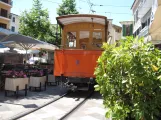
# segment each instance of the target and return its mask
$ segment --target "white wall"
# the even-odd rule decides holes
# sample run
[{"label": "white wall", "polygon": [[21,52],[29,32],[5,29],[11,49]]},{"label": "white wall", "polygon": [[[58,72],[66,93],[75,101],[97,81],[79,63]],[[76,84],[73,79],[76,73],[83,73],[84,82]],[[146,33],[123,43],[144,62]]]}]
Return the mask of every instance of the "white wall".
[{"label": "white wall", "polygon": [[112,19],[107,20],[109,21],[108,28],[109,35],[107,36],[110,37],[111,36],[112,37],[111,41],[114,41],[113,31],[112,20]]},{"label": "white wall", "polygon": [[115,41],[118,40],[122,39],[121,38],[121,33],[123,32],[116,32],[115,30]]},{"label": "white wall", "polygon": [[121,38],[121,32],[119,32],[119,33],[115,31],[115,27],[114,29],[112,22],[112,19],[107,20],[109,21],[108,30],[110,32],[108,36],[108,37],[111,36],[112,38],[111,37],[111,42],[109,43],[113,44],[117,41],[115,40],[120,40]]},{"label": "white wall", "polygon": [[[18,32],[19,30],[19,16],[11,13],[10,27],[10,30],[12,30],[12,26],[15,27],[15,31],[13,32]],[[15,22],[13,22],[13,18],[15,18]]]}]

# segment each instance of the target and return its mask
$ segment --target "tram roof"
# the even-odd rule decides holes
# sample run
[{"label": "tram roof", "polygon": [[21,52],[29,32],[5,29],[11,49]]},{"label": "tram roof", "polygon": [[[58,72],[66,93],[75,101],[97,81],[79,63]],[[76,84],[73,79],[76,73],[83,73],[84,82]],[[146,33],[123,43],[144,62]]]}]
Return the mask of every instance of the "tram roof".
[{"label": "tram roof", "polygon": [[84,22],[98,23],[104,25],[106,25],[107,19],[107,17],[99,15],[87,14],[70,14],[72,15],[68,15],[60,16],[56,18],[58,23],[59,24],[63,27],[64,26],[70,24]]}]

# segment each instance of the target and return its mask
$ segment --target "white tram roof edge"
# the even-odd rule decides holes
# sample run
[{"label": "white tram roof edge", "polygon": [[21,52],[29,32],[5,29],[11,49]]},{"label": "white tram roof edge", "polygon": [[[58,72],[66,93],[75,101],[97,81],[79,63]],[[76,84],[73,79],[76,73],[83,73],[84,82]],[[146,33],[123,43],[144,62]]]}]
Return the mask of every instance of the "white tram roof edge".
[{"label": "white tram roof edge", "polygon": [[96,23],[104,25],[106,25],[107,19],[107,17],[99,15],[89,14],[70,14],[72,15],[68,15],[60,16],[56,18],[59,24],[63,26],[66,25],[76,23],[87,22],[92,23]]}]

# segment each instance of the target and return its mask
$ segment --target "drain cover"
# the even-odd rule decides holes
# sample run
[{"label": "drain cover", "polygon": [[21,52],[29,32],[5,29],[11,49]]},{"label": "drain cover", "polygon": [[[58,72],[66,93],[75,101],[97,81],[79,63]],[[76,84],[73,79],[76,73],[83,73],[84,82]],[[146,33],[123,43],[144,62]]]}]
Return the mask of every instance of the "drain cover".
[{"label": "drain cover", "polygon": [[39,107],[35,104],[26,104],[28,105],[23,105],[24,108],[35,108]]}]

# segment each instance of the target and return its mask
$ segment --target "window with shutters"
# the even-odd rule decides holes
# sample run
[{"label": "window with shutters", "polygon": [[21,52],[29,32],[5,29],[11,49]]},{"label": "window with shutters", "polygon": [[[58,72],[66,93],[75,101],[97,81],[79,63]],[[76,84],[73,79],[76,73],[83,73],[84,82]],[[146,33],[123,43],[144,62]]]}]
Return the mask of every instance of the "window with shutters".
[{"label": "window with shutters", "polygon": [[123,25],[123,36],[126,36],[126,25]]},{"label": "window with shutters", "polygon": [[133,24],[131,24],[130,27],[130,36],[133,35]]},{"label": "window with shutters", "polygon": [[12,20],[12,22],[15,22],[15,17],[13,17]]},{"label": "window with shutters", "polygon": [[130,25],[126,25],[126,36],[130,36]]},{"label": "window with shutters", "polygon": [[13,25],[11,28],[12,33],[13,32],[15,32],[15,27]]}]

